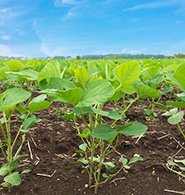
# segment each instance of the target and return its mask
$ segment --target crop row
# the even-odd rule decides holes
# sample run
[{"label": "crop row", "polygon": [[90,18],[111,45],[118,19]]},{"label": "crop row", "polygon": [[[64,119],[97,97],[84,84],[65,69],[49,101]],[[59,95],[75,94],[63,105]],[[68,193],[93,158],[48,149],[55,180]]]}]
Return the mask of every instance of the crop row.
[{"label": "crop row", "polygon": [[[9,189],[13,186],[20,185],[22,176],[30,171],[29,168],[18,172],[20,165],[20,159],[25,157],[21,152],[26,139],[26,134],[32,126],[42,121],[35,114],[49,108],[53,102],[60,102],[62,107],[65,104],[72,106],[72,111],[64,116],[68,119],[72,120],[77,131],[77,135],[81,140],[79,147],[81,157],[76,161],[82,164],[82,171],[87,173],[89,177],[88,187],[94,185],[96,193],[99,185],[113,178],[122,170],[127,170],[135,163],[144,159],[140,155],[136,154],[130,159],[120,155],[118,162],[111,161],[110,155],[115,152],[118,142],[126,136],[141,136],[148,130],[147,126],[136,121],[127,121],[127,112],[134,103],[144,104],[148,103],[151,108],[145,111],[150,119],[155,119],[157,114],[155,111],[155,106],[159,108],[167,118],[168,123],[175,125],[185,140],[185,133],[181,124],[184,116],[185,100],[185,61],[176,59],[166,59],[164,60],[143,60],[139,61],[111,60],[94,61],[88,60],[64,61],[28,60],[24,61],[12,60],[4,60],[0,61],[0,133],[0,144],[1,154],[3,158],[3,164],[0,169],[0,174],[3,178],[1,186]],[[184,177],[185,167],[185,159],[172,159],[167,162],[168,168],[173,171]],[[12,128],[12,119],[15,115],[20,124],[15,135]],[[111,109],[106,109],[105,105],[111,102],[113,106]],[[84,129],[79,124],[79,119],[84,123]],[[120,100],[122,107],[118,107]],[[165,96],[165,102],[162,100]],[[117,171],[110,171],[113,169]]]}]

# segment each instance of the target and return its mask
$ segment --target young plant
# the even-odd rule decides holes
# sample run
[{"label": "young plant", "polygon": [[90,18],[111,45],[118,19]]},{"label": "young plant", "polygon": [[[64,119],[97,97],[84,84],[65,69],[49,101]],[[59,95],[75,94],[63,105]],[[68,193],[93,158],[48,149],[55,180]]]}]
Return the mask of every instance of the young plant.
[{"label": "young plant", "polygon": [[183,119],[184,115],[184,111],[178,111],[178,108],[174,108],[164,113],[163,116],[167,116],[169,117],[167,121],[168,121],[169,124],[173,125],[177,125],[177,127],[179,131],[182,135],[185,140],[185,133],[182,129],[180,125],[180,123]]},{"label": "young plant", "polygon": [[168,160],[166,164],[166,166],[169,170],[182,177],[185,178],[185,159],[180,160],[174,159],[170,160]]},{"label": "young plant", "polygon": [[[84,73],[79,75],[79,68],[77,70],[74,81],[70,81],[62,78],[51,78],[47,81],[43,79],[40,83],[40,88],[49,95],[52,100],[70,104],[74,106],[74,113],[70,116],[74,116],[74,123],[77,130],[78,134],[82,141],[82,143],[79,147],[83,157],[77,161],[82,163],[89,176],[89,186],[95,185],[95,191],[96,193],[101,182],[103,176],[106,181],[116,175],[131,164],[143,159],[137,156],[133,157],[129,162],[122,158],[120,159],[121,168],[117,170],[116,162],[110,158],[111,155],[116,149],[119,139],[124,136],[136,136],[144,134],[148,128],[144,125],[137,122],[127,122],[123,117],[133,103],[137,101],[140,97],[137,97],[127,105],[124,108],[120,113],[117,111],[104,111],[104,104],[113,99],[113,96],[120,91],[123,93],[130,92],[135,92],[135,89],[131,86],[138,80],[140,73],[140,64],[134,61],[132,62],[125,63],[115,68],[114,72],[115,80],[114,89],[110,82],[101,78],[88,78],[88,72],[83,68],[80,69]],[[82,129],[78,119],[80,118],[85,126],[86,127]],[[105,170],[115,169],[115,173],[110,173]],[[108,118],[111,120],[111,124],[106,122],[104,118]],[[118,125],[118,120],[122,123]]]},{"label": "young plant", "polygon": [[[0,143],[0,147],[4,160],[3,164],[0,169],[0,174],[3,178],[3,183],[1,183],[1,186],[9,188],[13,186],[17,186],[21,184],[21,176],[30,171],[27,169],[23,170],[21,173],[15,170],[20,167],[18,160],[26,155],[21,155],[21,151],[26,139],[26,134],[31,126],[39,122],[40,121],[33,113],[41,110],[48,107],[51,104],[45,100],[47,96],[45,95],[41,95],[35,98],[30,101],[31,97],[31,93],[26,91],[21,88],[11,88],[0,94],[0,111],[1,115],[0,122],[0,128],[1,134]],[[15,137],[14,134],[15,132],[12,126],[12,121],[14,113],[16,113],[17,117],[22,120],[22,122],[17,131]]]}]

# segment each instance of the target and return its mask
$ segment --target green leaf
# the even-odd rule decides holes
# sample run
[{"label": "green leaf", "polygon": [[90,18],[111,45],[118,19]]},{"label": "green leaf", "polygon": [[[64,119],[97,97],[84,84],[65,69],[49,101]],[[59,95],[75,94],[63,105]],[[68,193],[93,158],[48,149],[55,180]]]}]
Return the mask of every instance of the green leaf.
[{"label": "green leaf", "polygon": [[104,164],[107,170],[108,170],[112,169],[116,167],[114,163],[112,162],[106,162],[102,163]]},{"label": "green leaf", "polygon": [[185,73],[185,63],[182,63],[176,70],[173,76],[173,78],[175,79],[175,83],[179,86],[178,87],[185,91],[185,81],[184,77]]},{"label": "green leaf", "polygon": [[40,72],[38,75],[37,80],[39,82],[44,79],[49,80],[49,78],[54,77],[60,78],[60,67],[58,63],[54,62],[49,62]]},{"label": "green leaf", "polygon": [[4,183],[1,183],[1,185],[3,188],[7,188],[10,187],[10,184],[6,182],[2,182]]},{"label": "green leaf", "polygon": [[75,107],[74,109],[74,113],[78,116],[86,114],[93,114],[93,112],[91,108],[89,107]]},{"label": "green leaf", "polygon": [[72,89],[77,87],[73,82],[66,79],[60,78],[51,77],[48,83],[47,82],[46,80],[42,80],[39,84],[39,88],[43,90],[46,89],[50,89],[65,90]]},{"label": "green leaf", "polygon": [[23,78],[27,80],[32,80],[33,81],[37,79],[38,72],[31,69],[25,69],[18,72],[8,71],[7,70],[6,74],[11,75],[17,76],[21,79],[23,79]]},{"label": "green leaf", "polygon": [[86,129],[83,129],[82,133],[81,133],[78,135],[82,138],[87,138],[90,134],[90,130],[88,128],[84,128]]},{"label": "green leaf", "polygon": [[15,172],[9,175],[4,178],[4,181],[11,184],[11,186],[17,186],[21,184],[21,178],[19,173],[17,172]]},{"label": "green leaf", "polygon": [[120,159],[119,158],[119,162],[120,162],[124,165],[126,165],[128,163],[128,159],[123,157],[122,155]]},{"label": "green leaf", "polygon": [[124,125],[125,126],[119,127],[119,132],[124,135],[127,136],[134,136],[141,135],[145,133],[147,131],[148,127],[143,124],[136,122],[129,122]]},{"label": "green leaf", "polygon": [[0,176],[4,176],[8,174],[10,170],[10,166],[8,164],[4,164],[0,169]]},{"label": "green leaf", "polygon": [[176,108],[174,108],[162,114],[164,116],[170,116],[175,115],[178,111],[178,109]]},{"label": "green leaf", "polygon": [[148,98],[146,97],[156,98],[160,97],[160,94],[158,90],[157,92],[157,90],[146,85],[140,82],[138,82],[133,85],[133,86],[137,93],[140,98]]},{"label": "green leaf", "polygon": [[92,80],[85,86],[87,87],[84,91],[83,95],[81,99],[77,105],[77,107],[88,107],[95,104],[102,104],[106,102],[114,93],[113,89],[110,83],[106,80]]},{"label": "green leaf", "polygon": [[175,158],[174,162],[178,163],[182,163],[185,167],[185,159],[178,160],[176,159]]},{"label": "green leaf", "polygon": [[174,106],[172,107],[179,108],[185,108],[185,102],[177,102],[171,101],[167,101],[167,105]]},{"label": "green leaf", "polygon": [[75,88],[73,89],[67,90],[63,92],[59,92],[59,93],[62,98],[63,99],[70,104],[72,104],[74,106],[79,102],[83,94],[83,89],[79,88]]},{"label": "green leaf", "polygon": [[7,67],[8,65],[9,70],[13,71],[17,71],[21,70],[25,68],[25,65],[19,60],[8,60],[6,63]]},{"label": "green leaf", "polygon": [[87,145],[88,144],[81,144],[80,146],[79,144],[79,149],[81,149],[84,153],[86,151]]},{"label": "green leaf", "polygon": [[112,140],[116,137],[117,133],[117,131],[109,126],[109,125],[102,124],[93,129],[92,134],[93,137],[97,139],[107,140],[108,141]]},{"label": "green leaf", "polygon": [[132,84],[136,82],[139,78],[140,74],[140,63],[137,61],[129,61],[127,62],[126,62],[122,64],[115,68],[114,73],[115,76],[122,86],[122,91],[124,91],[124,88],[128,88],[128,86],[132,86]]},{"label": "green leaf", "polygon": [[7,90],[2,94],[2,96],[0,98],[0,111],[4,111],[4,110],[16,105],[19,103],[26,101],[31,95],[31,93],[24,90],[25,89],[17,88],[12,88]]},{"label": "green leaf", "polygon": [[121,156],[120,160],[119,158],[119,163],[120,161],[125,169],[130,169],[130,167],[128,165],[128,159],[125,158]]},{"label": "green leaf", "polygon": [[184,112],[183,111],[179,111],[181,112],[178,112],[174,115],[169,118],[168,117],[168,121],[171,125],[175,125],[179,123],[180,123],[184,116]]},{"label": "green leaf", "polygon": [[75,71],[75,77],[78,82],[83,86],[85,86],[85,85],[88,80],[88,72],[85,67],[81,66],[80,66],[76,68]]},{"label": "green leaf", "polygon": [[121,120],[122,118],[119,114],[119,112],[115,111],[105,111],[98,109],[92,109],[92,111],[96,114],[107,117],[111,119],[117,120]]},{"label": "green leaf", "polygon": [[21,175],[26,174],[32,171],[30,169],[26,169],[22,171],[21,174]]},{"label": "green leaf", "polygon": [[32,100],[29,104],[28,109],[29,107],[30,112],[36,112],[46,109],[50,106],[51,103],[49,101],[45,101],[45,100],[47,97],[47,95],[43,94],[42,94],[38,96],[32,99]]},{"label": "green leaf", "polygon": [[34,115],[31,116],[23,121],[21,132],[26,133],[28,132],[30,127],[37,123],[41,121],[42,120],[38,118]]},{"label": "green leaf", "polygon": [[133,157],[129,160],[128,165],[133,164],[139,161],[143,161],[143,158],[139,155],[135,154],[134,157]]},{"label": "green leaf", "polygon": [[81,158],[79,159],[75,162],[80,163],[81,163],[85,165],[88,165],[89,162],[87,162],[89,161],[84,158]]},{"label": "green leaf", "polygon": [[178,97],[183,101],[185,102],[185,92],[178,94],[175,95]]}]

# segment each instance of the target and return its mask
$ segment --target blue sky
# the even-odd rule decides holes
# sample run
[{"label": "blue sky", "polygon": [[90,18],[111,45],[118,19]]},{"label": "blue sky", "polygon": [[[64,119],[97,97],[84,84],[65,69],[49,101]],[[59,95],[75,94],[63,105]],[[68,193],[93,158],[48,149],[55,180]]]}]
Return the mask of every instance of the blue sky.
[{"label": "blue sky", "polygon": [[62,55],[67,56],[72,56],[90,54],[125,53],[135,54],[135,53],[158,54],[172,54],[180,52],[185,52],[185,0],[15,0],[0,0],[0,55],[13,56],[19,56],[38,57]]}]

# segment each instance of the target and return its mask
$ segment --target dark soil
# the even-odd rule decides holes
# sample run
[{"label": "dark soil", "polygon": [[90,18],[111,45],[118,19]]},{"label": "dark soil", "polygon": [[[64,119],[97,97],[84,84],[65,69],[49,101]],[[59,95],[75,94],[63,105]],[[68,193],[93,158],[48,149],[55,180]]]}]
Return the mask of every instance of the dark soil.
[{"label": "dark soil", "polygon": [[[24,152],[29,154],[29,158],[23,161],[23,167],[29,167],[32,171],[23,177],[23,183],[19,186],[13,188],[11,194],[1,189],[0,194],[24,195],[29,195],[33,194],[38,195],[70,195],[93,194],[93,188],[87,188],[85,187],[88,182],[88,177],[86,173],[81,173],[81,166],[75,162],[77,158],[76,150],[81,142],[77,136],[72,122],[64,121],[62,117],[57,116],[55,111],[60,109],[63,107],[56,105],[43,112],[38,116],[44,120],[35,127],[33,127],[27,137],[27,144],[25,145]],[[136,152],[144,157],[144,161],[137,163],[130,169],[128,173],[122,172],[114,179],[104,184],[99,188],[98,195],[169,195],[174,193],[165,192],[165,189],[177,191],[181,192],[185,190],[185,181],[181,178],[168,170],[165,166],[165,164],[170,157],[185,158],[185,151],[181,148],[180,143],[184,146],[183,139],[179,133],[175,126],[168,125],[165,118],[161,117],[160,118],[159,122],[146,121],[142,107],[133,106],[126,117],[132,121],[139,121],[146,124],[149,128],[148,132],[141,138],[122,138],[118,144],[117,151],[127,156],[128,158],[133,156]],[[28,149],[28,145],[30,145],[30,150]]]}]

